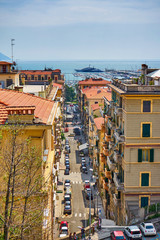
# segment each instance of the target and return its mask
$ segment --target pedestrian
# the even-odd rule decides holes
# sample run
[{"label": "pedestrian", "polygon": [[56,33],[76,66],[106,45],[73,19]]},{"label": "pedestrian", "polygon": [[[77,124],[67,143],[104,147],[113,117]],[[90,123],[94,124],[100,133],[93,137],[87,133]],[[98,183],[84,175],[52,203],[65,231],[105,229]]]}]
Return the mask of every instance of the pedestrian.
[{"label": "pedestrian", "polygon": [[86,239],[85,238],[85,230],[83,226],[81,229],[81,236],[82,240]]},{"label": "pedestrian", "polygon": [[77,240],[77,236],[75,231],[73,235],[73,240]]},{"label": "pedestrian", "polygon": [[69,240],[73,240],[72,233],[70,233],[69,238]]}]

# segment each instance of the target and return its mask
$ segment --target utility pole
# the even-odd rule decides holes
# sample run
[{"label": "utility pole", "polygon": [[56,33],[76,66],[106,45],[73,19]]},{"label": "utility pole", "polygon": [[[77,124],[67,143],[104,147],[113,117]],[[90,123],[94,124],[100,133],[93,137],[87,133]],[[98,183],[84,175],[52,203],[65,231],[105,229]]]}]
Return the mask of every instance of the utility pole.
[{"label": "utility pole", "polygon": [[13,62],[13,47],[15,44],[14,43],[15,39],[11,39],[11,52],[12,64]]}]

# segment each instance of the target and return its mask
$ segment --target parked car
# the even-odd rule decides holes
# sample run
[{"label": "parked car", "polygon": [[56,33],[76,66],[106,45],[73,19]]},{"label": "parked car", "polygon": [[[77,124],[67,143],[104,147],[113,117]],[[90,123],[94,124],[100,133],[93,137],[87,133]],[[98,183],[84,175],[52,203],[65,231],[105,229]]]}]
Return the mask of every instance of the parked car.
[{"label": "parked car", "polygon": [[81,168],[82,173],[88,174],[88,171],[86,167],[85,166]]},{"label": "parked car", "polygon": [[141,230],[144,235],[145,236],[149,236],[154,235],[155,237],[156,233],[157,235],[156,230],[153,224],[151,223],[145,223],[143,222],[139,225]]},{"label": "parked car", "polygon": [[70,165],[68,164],[66,164],[66,169],[69,169],[70,171]]},{"label": "parked car", "polygon": [[64,208],[64,214],[71,214],[71,205],[65,205]]},{"label": "parked car", "polygon": [[64,198],[65,203],[67,201],[71,201],[71,195],[67,194],[66,195],[65,193]]},{"label": "parked car", "polygon": [[85,180],[84,186],[84,190],[88,188],[90,189],[91,188],[90,181],[89,180]]},{"label": "parked car", "polygon": [[64,189],[65,191],[67,187],[71,187],[70,183],[64,183]]},{"label": "parked car", "polygon": [[66,200],[65,205],[70,205],[71,207],[71,201],[67,201]]},{"label": "parked car", "polygon": [[113,233],[112,231],[110,235],[111,239],[112,240],[126,240],[126,239],[122,231],[113,231]]},{"label": "parked car", "polygon": [[64,175],[69,175],[69,169],[67,167],[64,172]]},{"label": "parked car", "polygon": [[65,158],[69,158],[69,154],[65,154]]},{"label": "parked car", "polygon": [[67,137],[65,140],[65,144],[68,144],[69,146],[69,141]]},{"label": "parked car", "polygon": [[70,164],[69,160],[65,160],[65,166],[67,165],[71,165]]},{"label": "parked car", "polygon": [[64,132],[68,132],[68,128],[66,128],[65,127]]},{"label": "parked car", "polygon": [[85,194],[86,192],[86,199],[89,200],[90,200],[90,196],[92,201],[93,200],[93,196],[91,190],[92,189],[87,188],[89,189],[86,189]]},{"label": "parked car", "polygon": [[60,231],[60,235],[59,236],[60,238],[64,237],[68,235],[68,227],[63,226]]},{"label": "parked car", "polygon": [[71,195],[71,188],[69,187],[67,187],[65,191],[66,194]]},{"label": "parked car", "polygon": [[66,221],[61,221],[60,224],[60,228],[59,226],[60,230],[62,227],[67,227],[68,229],[68,222]]},{"label": "parked car", "polygon": [[126,235],[129,240],[136,239],[142,239],[142,235],[140,229],[139,230],[138,226],[133,225],[133,226],[126,227],[124,230],[125,235]]},{"label": "parked car", "polygon": [[66,178],[65,183],[70,183],[70,181],[71,180],[67,179]]}]

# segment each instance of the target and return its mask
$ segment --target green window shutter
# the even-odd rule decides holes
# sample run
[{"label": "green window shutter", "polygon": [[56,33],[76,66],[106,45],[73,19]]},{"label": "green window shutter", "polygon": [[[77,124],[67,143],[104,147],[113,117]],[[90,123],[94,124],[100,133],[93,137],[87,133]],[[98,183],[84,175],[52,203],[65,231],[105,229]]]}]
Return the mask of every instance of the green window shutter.
[{"label": "green window shutter", "polygon": [[148,197],[141,197],[141,208],[148,206]]},{"label": "green window shutter", "polygon": [[142,131],[143,129],[142,136],[143,137],[150,137],[150,124],[143,124],[143,128]]},{"label": "green window shutter", "polygon": [[141,176],[141,186],[149,186],[149,173],[142,173]]},{"label": "green window shutter", "polygon": [[138,162],[142,162],[142,149],[138,149]]},{"label": "green window shutter", "polygon": [[150,149],[150,162],[154,162],[154,149]]}]

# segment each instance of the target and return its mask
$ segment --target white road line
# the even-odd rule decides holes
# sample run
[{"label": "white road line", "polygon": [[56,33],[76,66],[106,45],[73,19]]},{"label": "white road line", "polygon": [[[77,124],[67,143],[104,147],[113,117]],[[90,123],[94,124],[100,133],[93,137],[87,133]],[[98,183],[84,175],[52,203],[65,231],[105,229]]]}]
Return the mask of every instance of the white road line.
[{"label": "white road line", "polygon": [[77,217],[77,213],[75,213],[75,217]]},{"label": "white road line", "polygon": [[72,183],[74,184],[76,182],[73,181]]},{"label": "white road line", "polygon": [[84,213],[84,217],[86,217],[86,213]]},{"label": "white road line", "polygon": [[83,216],[81,215],[83,214],[79,213],[79,217]]}]

